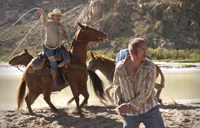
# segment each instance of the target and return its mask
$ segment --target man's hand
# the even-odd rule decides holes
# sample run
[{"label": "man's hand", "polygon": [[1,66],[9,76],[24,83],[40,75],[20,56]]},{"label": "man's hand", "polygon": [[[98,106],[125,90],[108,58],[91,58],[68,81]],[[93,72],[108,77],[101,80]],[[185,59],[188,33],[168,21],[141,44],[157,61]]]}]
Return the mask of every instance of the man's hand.
[{"label": "man's hand", "polygon": [[41,15],[45,15],[45,13],[43,9],[37,9],[38,11]]},{"label": "man's hand", "polygon": [[128,107],[127,103],[122,103],[124,104],[119,105],[117,108],[118,111],[121,116],[125,116],[124,115],[127,111],[129,109],[129,105]]},{"label": "man's hand", "polygon": [[68,40],[69,38],[69,34],[67,34],[64,30],[60,30],[61,35],[65,36]]}]

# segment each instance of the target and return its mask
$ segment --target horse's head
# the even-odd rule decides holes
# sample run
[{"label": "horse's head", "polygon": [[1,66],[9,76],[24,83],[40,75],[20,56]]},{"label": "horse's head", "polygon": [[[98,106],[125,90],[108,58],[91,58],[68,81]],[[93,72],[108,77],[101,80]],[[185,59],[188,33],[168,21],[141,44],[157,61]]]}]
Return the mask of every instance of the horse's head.
[{"label": "horse's head", "polygon": [[106,34],[93,28],[89,26],[86,25],[88,24],[82,24],[78,22],[79,27],[77,32],[75,36],[75,39],[78,40],[85,42],[95,41],[97,42],[106,40],[107,38]]},{"label": "horse's head", "polygon": [[12,58],[9,62],[10,65],[13,66],[18,65],[22,65],[27,66],[30,61],[32,60],[33,56],[28,53],[27,49],[23,49],[25,50],[21,53]]},{"label": "horse's head", "polygon": [[97,56],[92,53],[94,52],[91,52],[91,58],[88,63],[87,68],[91,70],[96,71],[97,70],[97,66],[96,63],[98,58],[96,57]]}]

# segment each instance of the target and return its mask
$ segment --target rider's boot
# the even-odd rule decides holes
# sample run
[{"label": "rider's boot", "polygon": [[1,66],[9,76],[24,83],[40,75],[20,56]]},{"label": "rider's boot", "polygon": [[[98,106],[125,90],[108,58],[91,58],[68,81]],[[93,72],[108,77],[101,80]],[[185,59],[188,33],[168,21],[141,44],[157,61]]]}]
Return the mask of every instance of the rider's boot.
[{"label": "rider's boot", "polygon": [[62,55],[63,61],[58,64],[58,67],[63,67],[68,64],[70,63],[70,59],[69,52],[65,49],[63,50],[62,51]]}]

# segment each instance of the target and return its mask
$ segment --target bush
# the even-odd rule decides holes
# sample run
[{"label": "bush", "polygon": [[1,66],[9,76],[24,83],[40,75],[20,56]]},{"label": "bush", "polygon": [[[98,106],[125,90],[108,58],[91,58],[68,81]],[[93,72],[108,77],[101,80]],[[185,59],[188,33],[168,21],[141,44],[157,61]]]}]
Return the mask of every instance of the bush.
[{"label": "bush", "polygon": [[[147,54],[147,58],[148,58],[154,61],[159,62],[170,62],[170,61],[174,62],[191,63],[200,62],[200,50],[198,49],[191,49],[173,50],[163,49],[159,47],[157,49],[149,48],[148,49]],[[106,49],[107,50],[100,50],[93,52],[98,55],[100,54],[113,59],[116,59],[118,52],[116,54],[114,51]],[[87,60],[89,60],[91,58],[90,53],[90,51],[88,51],[87,54]]]},{"label": "bush", "polygon": [[198,49],[190,49],[174,50],[162,49],[159,47],[156,49],[148,48],[147,58],[154,60],[168,61],[169,60],[176,60],[177,63],[179,59],[180,61],[178,62],[189,62],[193,63],[196,62],[200,62],[200,50]]}]

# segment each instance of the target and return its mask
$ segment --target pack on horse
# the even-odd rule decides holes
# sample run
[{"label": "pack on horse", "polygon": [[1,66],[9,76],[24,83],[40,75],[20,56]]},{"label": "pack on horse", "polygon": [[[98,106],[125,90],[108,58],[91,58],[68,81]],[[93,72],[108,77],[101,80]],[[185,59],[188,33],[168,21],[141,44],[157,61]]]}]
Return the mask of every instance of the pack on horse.
[{"label": "pack on horse", "polygon": [[[89,72],[89,74],[94,88],[95,94],[100,98],[105,100],[104,93],[102,82],[95,72],[91,70],[87,70],[86,64],[87,50],[87,46],[90,41],[96,41],[96,42],[105,40],[108,37],[104,33],[88,26],[86,24],[82,24],[78,23],[79,28],[78,29],[74,37],[71,48],[70,49],[70,56],[71,62],[68,66],[70,67],[67,70],[62,67],[57,69],[57,73],[61,80],[61,86],[60,90],[52,88],[53,79],[52,78],[51,74],[34,73],[30,73],[31,66],[32,62],[29,63],[26,68],[23,74],[17,93],[17,97],[18,109],[19,109],[23,101],[25,95],[26,85],[28,88],[28,92],[25,98],[26,104],[28,108],[30,114],[33,114],[31,106],[35,100],[40,94],[44,94],[44,99],[51,108],[55,111],[58,109],[51,103],[50,96],[51,92],[55,91],[59,91],[66,87],[67,87],[69,84],[76,103],[76,110],[77,108],[79,114],[81,115],[81,109],[84,105],[88,101],[89,95],[87,88],[87,76]],[[79,96],[81,93],[84,97],[84,99],[80,105],[79,104]],[[11,60],[9,63],[12,65]],[[64,80],[67,79],[67,82]]]},{"label": "pack on horse", "polygon": [[[115,60],[105,57],[101,55],[94,55],[92,51],[91,53],[91,58],[88,63],[88,69],[90,69],[94,71],[99,70],[102,72],[102,73],[107,79],[109,83],[109,85],[105,90],[107,97],[108,95],[109,100],[113,100],[112,99],[109,92],[112,87],[113,89],[112,81],[113,83],[113,77],[115,69]],[[159,97],[163,87],[164,87],[164,76],[160,68],[156,65],[157,73],[157,77],[158,77],[160,73],[161,78],[161,80],[160,84],[156,83],[155,87],[157,90],[157,96],[156,94],[159,103],[162,103],[162,101]]]}]

